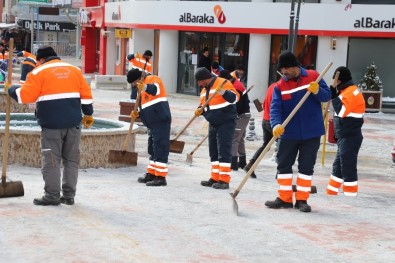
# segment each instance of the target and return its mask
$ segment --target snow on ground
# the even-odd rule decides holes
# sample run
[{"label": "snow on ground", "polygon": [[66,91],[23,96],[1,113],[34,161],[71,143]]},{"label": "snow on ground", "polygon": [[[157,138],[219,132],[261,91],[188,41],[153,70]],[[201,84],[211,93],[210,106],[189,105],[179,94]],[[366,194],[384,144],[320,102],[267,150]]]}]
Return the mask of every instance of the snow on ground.
[{"label": "snow on ground", "polygon": [[[22,181],[25,188],[25,197],[0,199],[0,257],[2,262],[210,262],[391,262],[395,257],[394,228],[395,212],[395,174],[390,154],[395,137],[394,126],[395,114],[367,114],[364,129],[364,139],[359,158],[360,192],[358,198],[347,198],[342,195],[328,198],[324,193],[336,147],[327,143],[324,166],[321,151],[318,156],[313,183],[318,189],[318,194],[312,195],[309,202],[314,210],[310,213],[302,213],[295,209],[281,210],[269,210],[264,205],[264,201],[276,198],[277,185],[274,179],[276,166],[272,159],[273,149],[264,157],[257,170],[258,179],[249,179],[237,197],[240,216],[233,214],[231,193],[235,190],[245,175],[243,171],[232,172],[231,190],[217,190],[200,186],[200,181],[208,179],[210,166],[206,142],[194,153],[192,166],[185,165],[186,154],[190,152],[205,134],[207,127],[203,119],[198,117],[179,139],[186,142],[183,154],[171,153],[169,157],[168,187],[151,188],[137,182],[137,178],[143,174],[148,161],[146,150],[147,134],[138,134],[136,147],[139,157],[137,166],[117,169],[81,169],[75,206],[43,207],[32,205],[33,198],[41,196],[43,184],[40,169],[13,165],[8,166],[7,175],[9,179]],[[119,110],[118,101],[129,97],[129,91],[103,90],[94,89],[95,117],[118,119]],[[172,138],[183,127],[192,116],[198,101],[197,97],[175,94],[169,97],[173,117]],[[252,155],[262,142],[261,116],[251,102],[252,113],[255,120],[255,130],[258,140],[246,142],[248,157]]]}]

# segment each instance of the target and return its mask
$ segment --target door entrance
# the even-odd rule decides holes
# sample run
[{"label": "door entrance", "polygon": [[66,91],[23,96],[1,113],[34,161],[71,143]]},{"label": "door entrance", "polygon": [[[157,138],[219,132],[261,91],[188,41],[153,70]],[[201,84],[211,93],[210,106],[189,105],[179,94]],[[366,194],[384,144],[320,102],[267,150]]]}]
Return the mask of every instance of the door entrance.
[{"label": "door entrance", "polygon": [[177,92],[179,93],[195,95],[199,95],[200,91],[194,78],[194,74],[198,66],[203,65],[198,63],[203,56],[203,51],[208,50],[208,58],[205,59],[210,66],[212,62],[216,61],[224,68],[230,71],[233,71],[237,65],[242,64],[246,69],[248,60],[249,34],[224,34],[200,32],[180,32],[179,41],[179,48]]}]

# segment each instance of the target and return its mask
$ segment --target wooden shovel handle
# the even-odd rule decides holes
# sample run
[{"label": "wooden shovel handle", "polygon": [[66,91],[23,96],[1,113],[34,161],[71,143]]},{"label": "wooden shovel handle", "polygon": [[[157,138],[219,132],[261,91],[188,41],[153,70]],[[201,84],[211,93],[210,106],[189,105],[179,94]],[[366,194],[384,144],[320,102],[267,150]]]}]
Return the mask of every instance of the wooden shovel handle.
[{"label": "wooden shovel handle", "polygon": [[[331,100],[329,100],[326,105],[325,109],[324,110],[324,114],[323,116],[324,122],[328,113],[329,108],[331,103]],[[338,70],[335,74],[335,77],[332,85],[334,88],[337,84],[337,83],[340,73]]]},{"label": "wooden shovel handle", "polygon": [[190,155],[193,155],[196,150],[201,146],[208,137],[208,134],[203,138],[202,139],[190,153]]},{"label": "wooden shovel handle", "polygon": [[4,90],[6,98],[6,116],[5,123],[4,140],[3,144],[2,161],[2,184],[6,184],[6,172],[8,160],[9,133],[10,119],[11,104],[10,97],[8,93],[8,87],[11,85],[12,81],[12,74],[13,66],[12,62],[13,56],[14,42],[14,38],[10,38],[9,43],[8,65],[8,72],[7,81],[4,87]]},{"label": "wooden shovel handle", "polygon": [[[270,148],[277,138],[274,135],[272,138],[249,170],[231,197],[235,198],[238,194],[250,176],[255,170],[261,160],[269,150]],[[303,104],[311,93],[308,89],[306,93],[299,102],[291,112],[286,119],[282,124],[285,129],[286,126]],[[319,82],[323,77],[332,65],[334,63],[330,62],[321,73],[316,80],[316,82]]]},{"label": "wooden shovel handle", "polygon": [[[215,96],[218,92],[220,88],[221,89],[228,80],[225,80],[220,84],[219,89],[216,88],[215,92],[209,97],[201,107],[201,108],[205,108],[208,104]],[[198,116],[194,115],[193,116],[183,128],[176,136],[173,140],[176,141],[183,133],[189,126],[197,117]]]},{"label": "wooden shovel handle", "polygon": [[[127,151],[127,149],[128,145],[129,145],[133,127],[135,120],[135,118],[131,117],[131,119],[128,132],[123,145],[123,151]],[[134,106],[133,111],[137,111],[140,101],[141,97],[141,93],[139,90],[136,97],[136,101]],[[147,63],[148,62],[147,59],[146,60],[142,74],[140,78],[140,82],[141,81],[144,79],[145,75],[145,71]]]}]

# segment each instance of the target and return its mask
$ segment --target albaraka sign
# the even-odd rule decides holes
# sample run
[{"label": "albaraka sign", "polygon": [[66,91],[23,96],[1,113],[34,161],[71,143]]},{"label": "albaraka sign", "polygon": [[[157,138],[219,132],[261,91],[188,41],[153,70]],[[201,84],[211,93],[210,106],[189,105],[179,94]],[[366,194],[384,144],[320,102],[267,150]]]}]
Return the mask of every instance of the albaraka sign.
[{"label": "albaraka sign", "polygon": [[392,20],[376,20],[370,17],[363,17],[359,20],[356,20],[355,24],[354,22],[354,27],[357,28],[371,28],[384,29],[382,28],[390,29],[394,29],[395,27],[395,18],[392,18]]},{"label": "albaraka sign", "polygon": [[[57,31],[62,32],[65,30],[76,30],[76,25],[72,23],[59,22],[43,21],[39,21],[38,24],[35,20],[33,24],[33,29],[35,30],[40,29],[38,30],[49,31]],[[23,28],[26,29],[30,29],[31,24],[31,20],[18,20],[17,24]]]}]

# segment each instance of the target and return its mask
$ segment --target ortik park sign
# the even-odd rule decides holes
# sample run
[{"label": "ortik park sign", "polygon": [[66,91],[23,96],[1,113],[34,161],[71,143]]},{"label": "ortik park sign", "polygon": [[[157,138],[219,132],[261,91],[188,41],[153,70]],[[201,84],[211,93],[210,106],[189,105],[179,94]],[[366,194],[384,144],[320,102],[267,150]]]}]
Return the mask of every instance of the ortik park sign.
[{"label": "ortik park sign", "polygon": [[[33,24],[33,29],[35,30],[40,29],[38,30],[49,31],[55,31],[62,32],[65,30],[76,30],[76,25],[72,23],[57,22],[43,21],[39,21],[38,24],[35,20]],[[16,23],[20,26],[25,29],[30,29],[31,21],[29,20],[20,20]]]}]

